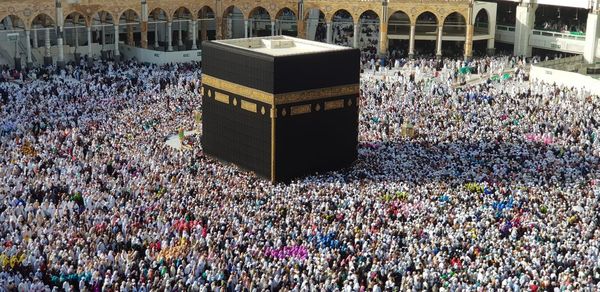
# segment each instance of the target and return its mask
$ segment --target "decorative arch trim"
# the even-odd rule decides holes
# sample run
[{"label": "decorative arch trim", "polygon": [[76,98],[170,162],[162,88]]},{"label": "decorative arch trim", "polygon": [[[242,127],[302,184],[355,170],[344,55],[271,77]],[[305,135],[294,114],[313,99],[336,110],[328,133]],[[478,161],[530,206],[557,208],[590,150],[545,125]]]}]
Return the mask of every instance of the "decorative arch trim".
[{"label": "decorative arch trim", "polygon": [[193,10],[185,6],[180,6],[173,10],[173,13],[172,18],[175,19],[175,14],[181,10],[186,10],[190,15],[190,17],[192,20],[195,19],[195,13],[192,12]]},{"label": "decorative arch trim", "polygon": [[244,19],[248,19],[248,15],[250,15],[244,11],[243,7],[242,7],[234,5],[230,5],[223,9],[222,14],[223,19],[227,18],[226,13],[227,13],[231,10],[232,10],[236,8],[240,10],[242,15]]},{"label": "decorative arch trim", "polygon": [[487,16],[488,20],[488,29],[491,33],[492,29],[492,15],[489,10],[485,7],[480,7],[478,10],[474,11],[473,25],[474,23],[475,25],[475,21],[480,12],[483,10]]},{"label": "decorative arch trim", "polygon": [[357,19],[360,19],[365,13],[370,12],[374,13],[380,21],[381,19],[381,14],[376,11],[372,9],[368,9],[363,11],[359,14],[358,15]]},{"label": "decorative arch trim", "polygon": [[389,23],[390,20],[393,15],[397,13],[401,13],[405,14],[408,18],[410,24],[413,25],[416,23],[416,17],[410,14],[404,10],[400,9],[396,9],[396,10],[390,12],[387,20],[386,23]]},{"label": "decorative arch trim", "polygon": [[257,10],[262,8],[263,9],[266,11],[269,16],[269,19],[273,19],[272,16],[273,14],[266,8],[262,6],[256,6],[250,10],[248,14],[248,18],[254,17],[253,16],[253,14],[257,12]]},{"label": "decorative arch trim", "polygon": [[281,16],[282,12],[286,10],[286,9],[291,11],[297,19],[298,14],[297,9],[293,9],[286,6],[284,6],[279,9],[275,15],[275,19],[277,19]]},{"label": "decorative arch trim", "polygon": [[[412,18],[411,16],[411,25],[416,25],[417,22],[419,17],[424,14],[426,13],[430,13],[434,15],[436,19],[437,25],[443,24],[443,19],[445,18],[441,16],[435,12],[430,10],[423,10],[414,14]],[[414,18],[414,23],[413,21]]]},{"label": "decorative arch trim", "polygon": [[170,14],[168,9],[163,8],[159,6],[154,6],[156,7],[150,7],[148,10],[148,15],[149,17],[153,17],[154,12],[162,10],[164,13],[167,19],[167,21],[172,21],[172,15]]},{"label": "decorative arch trim", "polygon": [[344,11],[350,15],[351,19],[351,20],[354,24],[355,18],[351,12],[347,9],[343,8],[336,8],[333,13],[331,13],[329,17],[327,19],[332,22],[333,22],[333,17],[340,12]]},{"label": "decorative arch trim", "polygon": [[462,16],[465,21],[465,24],[469,24],[469,22],[468,18],[464,15],[462,11],[454,10],[452,10],[450,11],[439,20],[441,21],[437,24],[440,25],[440,24],[442,25],[444,24],[448,16],[449,16],[455,13],[461,16]]},{"label": "decorative arch trim", "polygon": [[132,11],[136,13],[137,18],[141,19],[141,11],[135,10],[137,9],[130,8],[126,8],[122,10],[121,10],[117,15],[116,21],[119,21],[122,16],[128,11]]},{"label": "decorative arch trim", "polygon": [[39,13],[32,17],[32,18],[30,22],[29,23],[29,27],[32,28],[33,28],[34,24],[34,22],[38,17],[39,16],[44,15],[49,18],[52,22],[52,26],[56,24],[55,18],[50,15],[46,13]]}]

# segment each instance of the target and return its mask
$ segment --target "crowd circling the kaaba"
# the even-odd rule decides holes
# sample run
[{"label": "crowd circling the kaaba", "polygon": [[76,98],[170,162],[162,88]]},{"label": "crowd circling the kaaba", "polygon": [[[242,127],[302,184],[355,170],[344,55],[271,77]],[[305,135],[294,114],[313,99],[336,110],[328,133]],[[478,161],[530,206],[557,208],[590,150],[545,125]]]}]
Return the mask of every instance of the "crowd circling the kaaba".
[{"label": "crowd circling the kaaba", "polygon": [[[473,291],[477,290],[590,291],[600,290],[600,193],[598,177],[600,170],[600,97],[581,90],[526,80],[526,60],[508,56],[484,57],[467,62],[461,60],[420,58],[413,60],[378,61],[366,52],[362,61],[364,71],[360,84],[359,158],[351,168],[302,178],[287,184],[274,184],[205,156],[200,145],[181,152],[166,145],[165,140],[182,128],[195,128],[194,112],[201,110],[201,69],[199,64],[145,65],[129,62],[102,62],[18,71],[3,69],[0,89],[0,290],[17,291]],[[408,124],[416,129],[415,135],[405,135],[402,130]],[[483,77],[479,83],[468,78]]]}]

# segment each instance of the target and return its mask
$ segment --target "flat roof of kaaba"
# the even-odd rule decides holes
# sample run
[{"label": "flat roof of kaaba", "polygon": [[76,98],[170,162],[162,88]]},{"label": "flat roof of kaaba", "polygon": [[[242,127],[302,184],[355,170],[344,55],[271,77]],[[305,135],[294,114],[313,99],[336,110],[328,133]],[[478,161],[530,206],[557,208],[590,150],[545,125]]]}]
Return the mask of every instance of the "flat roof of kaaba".
[{"label": "flat roof of kaaba", "polygon": [[214,41],[215,43],[222,44],[246,50],[265,54],[273,56],[283,56],[305,54],[328,52],[334,51],[349,50],[352,48],[303,39],[280,35],[280,36],[259,37],[221,40]]}]

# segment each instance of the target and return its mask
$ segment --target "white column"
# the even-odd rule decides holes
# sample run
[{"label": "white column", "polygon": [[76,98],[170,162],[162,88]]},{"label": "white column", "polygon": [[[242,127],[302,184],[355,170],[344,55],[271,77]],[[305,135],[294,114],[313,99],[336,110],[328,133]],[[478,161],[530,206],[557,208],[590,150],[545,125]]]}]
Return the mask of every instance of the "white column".
[{"label": "white column", "polygon": [[495,52],[495,42],[496,26],[495,17],[490,17],[489,22],[490,22],[488,30],[491,37],[491,38],[487,40],[487,53],[492,56]]},{"label": "white column", "polygon": [[38,39],[37,30],[34,25],[33,32],[33,48],[38,48]]},{"label": "white column", "polygon": [[51,57],[51,50],[50,33],[50,29],[49,27],[45,29],[45,53],[46,57]]},{"label": "white column", "polygon": [[[18,44],[16,40],[15,43],[15,56],[13,57],[18,58],[22,57],[20,55],[20,50],[18,49],[20,49]],[[17,39],[18,40],[20,40],[20,32],[19,35]]]},{"label": "white column", "polygon": [[271,36],[274,36],[275,34],[275,21],[271,21]]},{"label": "white column", "polygon": [[114,31],[115,35],[114,40],[114,55],[116,59],[119,55],[120,57],[119,44],[119,25],[117,24],[115,25],[114,26]]},{"label": "white column", "polygon": [[496,48],[495,47],[495,38],[491,38],[487,40],[487,48],[488,50]]},{"label": "white column", "polygon": [[597,48],[597,44],[599,36],[599,16],[597,12],[593,12],[588,14],[586,30],[586,34],[584,50],[584,58],[587,64],[591,64],[595,62]]},{"label": "white column", "polygon": [[534,4],[523,3],[517,6],[516,13],[515,41],[514,46],[514,54],[518,56],[531,56],[530,36],[533,26],[535,19],[535,8]]},{"label": "white column", "polygon": [[102,27],[101,28],[101,40],[102,44],[100,45],[102,45],[101,50],[104,51],[105,51],[106,39],[105,31],[105,27],[104,24],[101,23]]},{"label": "white column", "polygon": [[203,40],[202,37],[202,33],[203,19],[199,19],[201,20],[197,20],[195,28],[195,33],[197,40],[199,40],[201,44]]},{"label": "white column", "polygon": [[416,26],[415,24],[411,24],[410,28],[409,43],[409,51],[408,53],[411,58],[414,56],[415,38],[415,34]]},{"label": "white column", "polygon": [[64,20],[63,13],[62,4],[61,0],[56,0],[55,4],[56,8],[56,20],[57,36],[58,56],[57,63],[59,67],[63,66],[64,64],[64,49],[63,45],[64,31]]},{"label": "white column", "polygon": [[173,51],[172,40],[172,23],[171,21],[167,21],[167,38],[168,46],[167,50],[169,51]]},{"label": "white column", "polygon": [[158,22],[155,22],[154,27],[154,47],[155,49],[159,47],[159,41],[158,36],[159,38],[158,31]]},{"label": "white column", "polygon": [[74,25],[72,29],[72,31],[74,34],[74,43],[75,51],[78,47],[78,43],[79,41],[78,39],[78,35],[77,26]]},{"label": "white column", "polygon": [[190,30],[192,37],[192,45],[191,49],[193,50],[197,50],[197,20],[191,20],[190,23],[191,27]]},{"label": "white column", "polygon": [[182,33],[182,26],[181,21],[180,19],[178,26],[179,30],[178,28],[178,45],[179,47],[183,46]]},{"label": "white column", "polygon": [[443,26],[441,25],[439,26],[438,27],[437,35],[436,52],[436,56],[441,56],[442,54],[442,48]]},{"label": "white column", "polygon": [[248,20],[244,20],[244,38],[248,38]]},{"label": "white column", "polygon": [[253,37],[253,30],[254,24],[254,20],[255,19],[251,18],[249,20],[249,37]]},{"label": "white column", "polygon": [[92,58],[92,28],[93,27],[89,26],[87,28],[87,33],[88,51],[88,58]]},{"label": "white column", "polygon": [[354,28],[353,26],[354,31],[353,38],[353,48],[357,48],[359,47],[360,31],[360,22],[356,22],[355,24],[354,22]]},{"label": "white column", "polygon": [[142,0],[141,2],[142,6],[140,24],[141,24],[140,28],[141,36],[141,48],[143,48],[147,49],[148,47],[148,21],[149,17],[147,0]]},{"label": "white column", "polygon": [[30,30],[28,29],[25,30],[26,36],[26,44],[27,62],[28,64],[32,63],[32,56],[31,47]]},{"label": "white column", "polygon": [[282,23],[282,22],[280,19],[278,22],[278,35],[282,35],[283,34],[282,31],[283,31],[282,26],[283,28]]},{"label": "white column", "polygon": [[332,43],[332,26],[331,22],[327,22],[326,25],[326,42],[328,43]]},{"label": "white column", "polygon": [[192,35],[193,29],[192,24],[193,20],[191,19],[189,19],[187,23],[187,31],[186,40],[191,42],[192,40]]},{"label": "white column", "polygon": [[63,32],[59,32],[59,36],[57,39],[58,53],[58,57],[57,61],[62,63],[63,61],[64,63],[64,53],[63,40],[62,36],[61,36]]}]

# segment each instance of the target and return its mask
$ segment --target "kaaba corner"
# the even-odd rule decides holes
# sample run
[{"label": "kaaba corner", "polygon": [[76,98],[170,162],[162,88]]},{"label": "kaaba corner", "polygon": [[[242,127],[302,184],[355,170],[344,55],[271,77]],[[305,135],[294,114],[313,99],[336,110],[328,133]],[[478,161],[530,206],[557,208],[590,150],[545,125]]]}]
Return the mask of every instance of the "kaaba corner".
[{"label": "kaaba corner", "polygon": [[202,75],[203,129],[202,146],[205,153],[253,172],[274,182],[286,182],[303,176],[349,167],[357,158],[360,63],[360,51],[356,49],[283,36],[223,40],[203,43],[203,70]]}]

